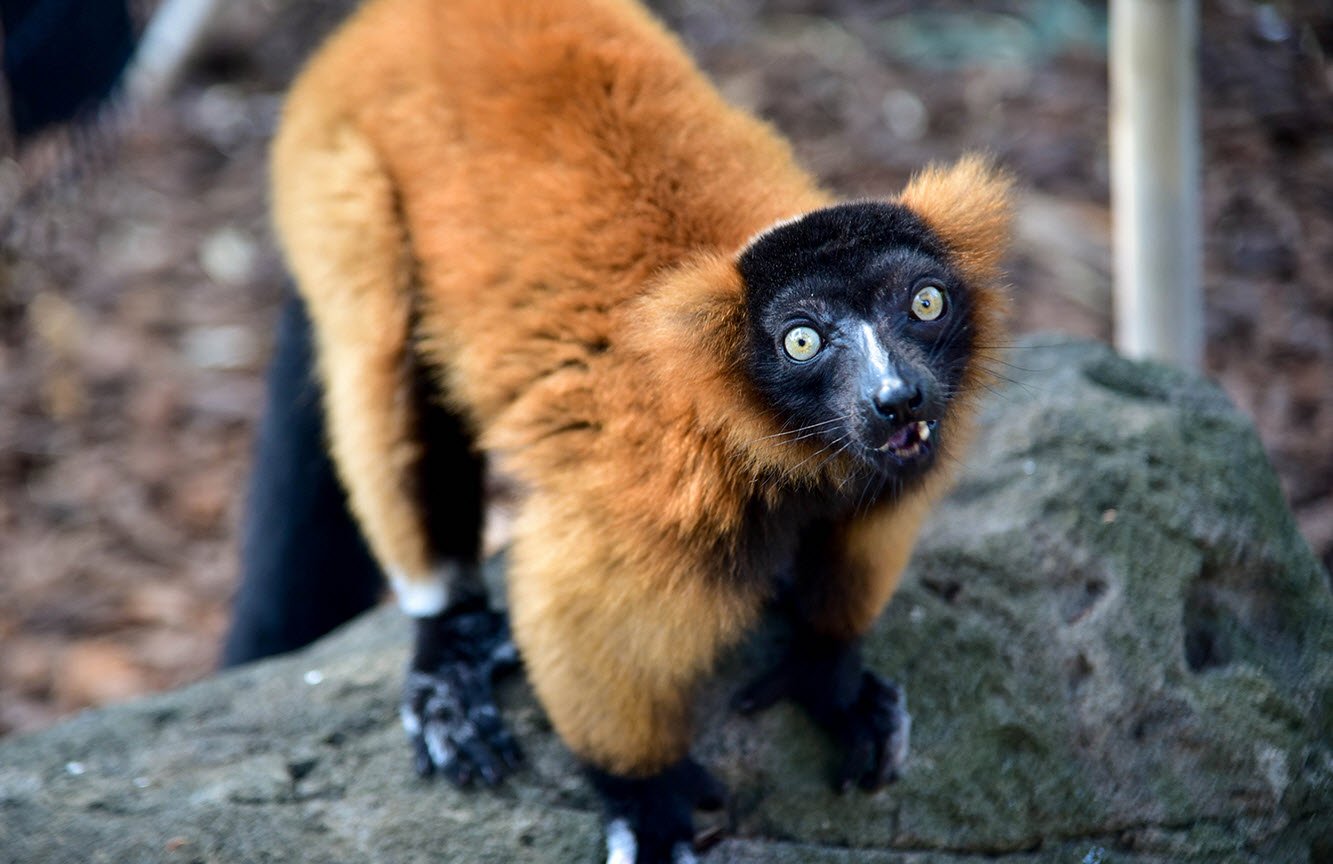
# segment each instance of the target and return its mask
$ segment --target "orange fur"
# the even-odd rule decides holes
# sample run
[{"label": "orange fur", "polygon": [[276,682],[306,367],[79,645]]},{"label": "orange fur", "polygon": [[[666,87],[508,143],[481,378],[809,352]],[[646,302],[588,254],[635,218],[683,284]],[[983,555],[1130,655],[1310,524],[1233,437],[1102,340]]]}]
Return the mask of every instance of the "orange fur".
[{"label": "orange fur", "polygon": [[[690,690],[721,650],[751,626],[765,598],[758,585],[727,579],[746,554],[740,534],[748,506],[838,483],[851,466],[808,459],[818,445],[779,446],[770,437],[782,428],[741,375],[743,288],[734,260],[749,238],[775,222],[831,203],[768,127],[725,104],[670,35],[629,0],[372,0],[327,44],[294,86],[273,151],[274,211],[279,235],[319,333],[320,368],[328,393],[332,448],[357,515],[380,561],[424,581],[430,568],[421,519],[407,496],[420,443],[408,439],[403,360],[415,354],[437,372],[441,396],[470,421],[484,450],[499,453],[527,490],[516,524],[509,578],[511,621],[533,684],[559,733],[577,754],[619,774],[649,774],[683,756],[688,747]],[[989,299],[1003,219],[1004,181],[979,162],[918,177],[902,195],[946,240],[965,273]],[[829,595],[828,628],[859,634],[893,593],[933,486],[894,507],[881,507],[845,528],[846,585]]]},{"label": "orange fur", "polygon": [[416,470],[421,444],[413,439],[414,420],[410,381],[405,375],[411,304],[404,231],[394,212],[394,192],[371,147],[351,128],[314,129],[306,111],[289,110],[285,141],[300,137],[300,171],[277,167],[283,180],[275,190],[277,222],[290,264],[307,294],[319,300],[310,304],[322,380],[325,385],[332,454],[351,495],[351,506],[382,565],[425,578],[432,563],[424,531],[414,510]]}]

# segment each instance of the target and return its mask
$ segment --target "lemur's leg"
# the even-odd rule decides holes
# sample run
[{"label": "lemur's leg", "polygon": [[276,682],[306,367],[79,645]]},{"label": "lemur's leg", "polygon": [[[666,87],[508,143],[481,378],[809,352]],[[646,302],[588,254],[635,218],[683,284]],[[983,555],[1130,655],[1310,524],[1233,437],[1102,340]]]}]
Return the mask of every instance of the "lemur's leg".
[{"label": "lemur's leg", "polygon": [[417,640],[402,704],[402,719],[411,739],[419,772],[437,770],[461,784],[476,776],[493,783],[519,758],[517,748],[498,718],[491,691],[491,673],[515,657],[502,620],[487,609],[476,563],[481,519],[481,464],[461,423],[434,405],[426,371],[414,350],[415,284],[414,263],[393,190],[371,147],[351,126],[331,121],[304,102],[294,102],[274,148],[274,211],[289,261],[310,312],[324,393],[329,445],[355,515],[402,608],[416,620]]},{"label": "lemur's leg", "polygon": [[467,785],[474,777],[491,786],[521,762],[520,750],[500,720],[491,688],[494,673],[517,666],[517,656],[504,615],[490,609],[478,574],[484,510],[484,464],[463,421],[431,399],[433,387],[426,374],[418,374],[419,440],[426,443],[420,464],[422,509],[431,550],[441,568],[456,568],[444,577],[454,594],[437,614],[417,616],[417,639],[401,707],[402,721],[413,743],[415,770],[424,777],[437,769],[455,784]]},{"label": "lemur's leg", "polygon": [[793,623],[792,643],[778,664],[741,691],[734,702],[743,714],[761,710],[782,698],[793,698],[843,747],[843,758],[835,776],[835,786],[842,791],[854,783],[870,791],[896,779],[907,758],[911,723],[903,689],[864,667],[859,644],[897,587],[924,512],[924,502],[909,500],[894,508],[884,507],[846,525],[821,523],[811,527],[803,537],[796,564],[796,582],[783,604]]},{"label": "lemur's leg", "polygon": [[273,357],[268,370],[266,404],[255,444],[253,466],[243,522],[241,583],[234,601],[233,619],[222,656],[227,667],[300,648],[376,604],[384,590],[383,578],[349,512],[346,497],[325,447],[326,437],[319,383],[314,374],[310,325],[303,301],[291,294],[285,301],[278,320]]},{"label": "lemur's leg", "polygon": [[694,685],[712,666],[718,653],[754,624],[762,599],[756,594],[728,584],[726,577],[690,560],[665,536],[628,538],[608,531],[593,516],[562,504],[529,497],[517,518],[509,568],[510,613],[529,679],[559,735],[585,764],[606,812],[608,863],[692,862],[692,810],[722,804],[723,788],[689,757]]}]

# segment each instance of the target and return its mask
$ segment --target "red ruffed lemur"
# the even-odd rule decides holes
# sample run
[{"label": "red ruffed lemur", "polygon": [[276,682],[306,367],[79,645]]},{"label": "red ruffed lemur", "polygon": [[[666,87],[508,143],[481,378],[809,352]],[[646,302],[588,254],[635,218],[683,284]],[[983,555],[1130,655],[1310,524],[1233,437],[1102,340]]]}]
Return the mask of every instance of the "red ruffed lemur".
[{"label": "red ruffed lemur", "polygon": [[[767,605],[786,611],[797,634],[784,660],[738,697],[744,711],[790,696],[845,748],[837,782],[873,789],[894,777],[906,754],[910,721],[901,690],[863,667],[858,646],[895,589],[929,505],[946,485],[945,457],[959,450],[1000,324],[999,258],[1008,233],[1008,181],[977,157],[919,174],[896,199],[837,203],[794,163],[789,147],[766,125],[725,103],[663,26],[629,0],[371,0],[322,48],[290,91],[274,146],[272,201],[278,235],[310,320],[286,323],[298,355],[311,340],[329,451],[360,531],[418,633],[400,711],[420,773],[494,784],[521,758],[492,700],[491,675],[518,651],[537,696],[561,738],[583,762],[606,807],[609,862],[691,861],[692,808],[717,801],[721,788],[690,755],[692,691],[720,654],[750,630]],[[499,459],[520,490],[507,571],[509,621],[489,608],[477,572],[485,454]],[[308,444],[320,441],[308,398],[276,393],[260,451],[280,452],[284,411]],[[243,588],[230,660],[254,656],[263,591],[282,576],[269,573]],[[252,565],[271,546],[302,553],[272,533],[297,518],[260,499],[247,555]],[[308,566],[304,597],[336,590]],[[299,485],[304,465],[296,458],[275,468]],[[298,363],[272,380],[291,389]],[[345,601],[358,609],[372,596],[362,590]]]}]

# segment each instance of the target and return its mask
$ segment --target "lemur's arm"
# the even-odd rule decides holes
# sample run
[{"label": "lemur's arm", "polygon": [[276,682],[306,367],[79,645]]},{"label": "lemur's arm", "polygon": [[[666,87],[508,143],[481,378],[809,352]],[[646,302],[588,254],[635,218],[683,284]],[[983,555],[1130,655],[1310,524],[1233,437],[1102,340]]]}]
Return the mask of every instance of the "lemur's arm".
[{"label": "lemur's arm", "polygon": [[842,790],[854,783],[871,790],[895,779],[907,756],[911,723],[902,689],[863,667],[859,645],[896,590],[930,503],[925,493],[917,493],[896,504],[883,504],[865,515],[844,524],[817,523],[804,534],[795,567],[796,582],[785,606],[793,625],[792,641],[781,662],[737,694],[736,705],[744,714],[761,710],[782,698],[795,698],[843,749],[843,760],[835,776],[835,786]]},{"label": "lemur's arm", "polygon": [[559,735],[582,760],[607,809],[608,862],[687,860],[693,808],[721,805],[721,788],[690,756],[694,686],[711,668],[718,654],[754,623],[762,603],[758,592],[733,584],[702,561],[682,560],[681,544],[659,535],[630,536],[620,525],[614,535],[593,517],[546,495],[528,499],[509,562],[510,613],[514,630],[524,648],[526,671]]}]

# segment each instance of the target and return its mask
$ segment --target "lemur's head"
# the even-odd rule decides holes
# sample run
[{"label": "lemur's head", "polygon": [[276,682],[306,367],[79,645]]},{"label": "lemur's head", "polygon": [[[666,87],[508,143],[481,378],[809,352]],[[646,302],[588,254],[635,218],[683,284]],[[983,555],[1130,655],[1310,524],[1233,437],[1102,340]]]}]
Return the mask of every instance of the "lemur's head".
[{"label": "lemur's head", "polygon": [[977,160],[965,160],[952,168],[924,173],[895,201],[849,203],[818,210],[768,229],[745,248],[736,262],[744,283],[748,339],[746,361],[752,382],[781,418],[787,439],[807,437],[826,446],[828,454],[843,451],[882,476],[912,476],[931,466],[948,434],[956,402],[975,390],[978,348],[992,349],[995,267],[1004,239],[1006,182]]}]

